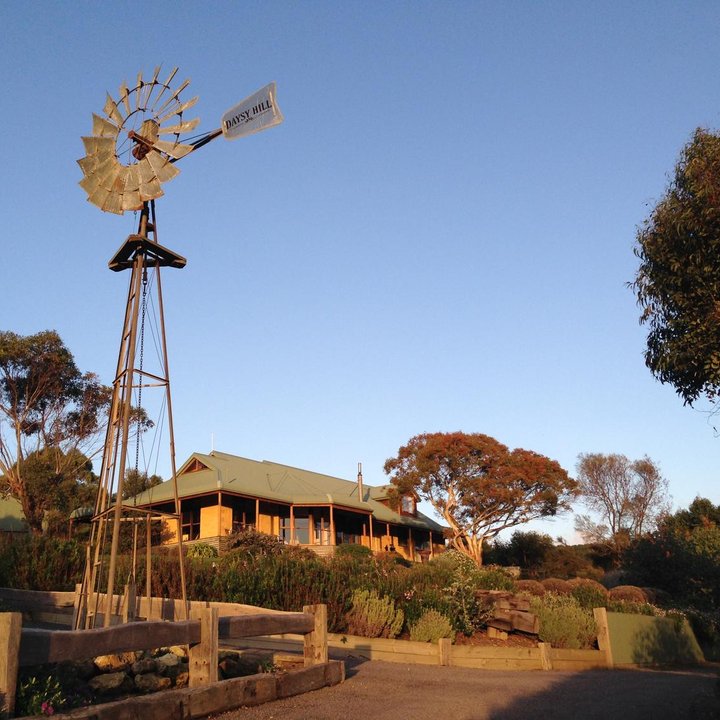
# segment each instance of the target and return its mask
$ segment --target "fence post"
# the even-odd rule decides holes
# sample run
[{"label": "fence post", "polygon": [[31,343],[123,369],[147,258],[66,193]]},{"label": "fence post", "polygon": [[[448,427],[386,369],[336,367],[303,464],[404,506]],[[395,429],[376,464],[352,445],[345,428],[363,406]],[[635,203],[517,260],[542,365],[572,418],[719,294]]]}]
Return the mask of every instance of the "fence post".
[{"label": "fence post", "polygon": [[218,635],[219,613],[218,608],[198,608],[192,612],[192,619],[200,620],[200,642],[189,647],[189,687],[196,687],[218,681],[218,653],[219,639]]},{"label": "fence post", "polygon": [[599,650],[605,653],[606,665],[609,668],[614,668],[614,663],[612,653],[606,607],[594,608],[593,612],[596,624]]},{"label": "fence post", "polygon": [[550,643],[540,642],[539,641],[538,646],[540,652],[541,670],[552,670],[553,668],[552,660],[550,654],[550,650],[551,646]]},{"label": "fence post", "polygon": [[303,606],[303,613],[313,614],[315,622],[314,630],[304,636],[304,666],[328,663],[327,615],[327,607],[323,604]]},{"label": "fence post", "polygon": [[449,666],[451,657],[451,648],[452,642],[450,638],[440,638],[438,641],[438,663],[442,666]]},{"label": "fence post", "polygon": [[22,626],[22,614],[15,612],[0,613],[0,715],[4,714],[8,717],[13,717],[15,709],[15,700],[19,662],[19,656]]}]

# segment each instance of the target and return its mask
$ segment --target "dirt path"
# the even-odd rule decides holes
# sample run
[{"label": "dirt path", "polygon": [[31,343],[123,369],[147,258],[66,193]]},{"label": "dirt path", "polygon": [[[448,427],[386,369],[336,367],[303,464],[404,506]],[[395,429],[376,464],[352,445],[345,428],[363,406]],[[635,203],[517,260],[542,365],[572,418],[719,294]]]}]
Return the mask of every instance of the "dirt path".
[{"label": "dirt path", "polygon": [[225,720],[531,720],[709,720],[720,719],[720,691],[717,668],[682,671],[592,671],[580,673],[554,672],[480,671],[468,669],[383,663],[378,661],[365,661],[357,664],[347,663],[347,681],[341,685],[252,708],[245,708],[215,717]]}]

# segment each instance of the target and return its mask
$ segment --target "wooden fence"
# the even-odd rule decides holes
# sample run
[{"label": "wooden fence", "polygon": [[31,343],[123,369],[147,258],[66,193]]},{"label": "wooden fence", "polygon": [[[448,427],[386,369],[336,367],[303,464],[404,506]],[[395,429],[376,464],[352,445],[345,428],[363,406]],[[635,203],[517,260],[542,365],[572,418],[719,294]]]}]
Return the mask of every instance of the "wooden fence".
[{"label": "wooden fence", "polygon": [[[24,666],[88,659],[103,655],[178,645],[189,645],[189,689],[162,692],[158,699],[167,709],[173,705],[173,697],[185,707],[185,716],[198,717],[245,704],[256,704],[252,699],[282,697],[340,682],[345,678],[342,663],[328,661],[327,613],[325,605],[305,606],[302,612],[269,611],[244,605],[192,602],[190,606],[190,620],[155,620],[137,621],[110,627],[76,631],[23,627],[23,614],[19,612],[0,612],[0,711],[13,716],[18,669]],[[218,648],[245,638],[288,633],[300,634],[305,668],[270,679],[264,676],[218,682]],[[72,618],[74,593],[30,593],[26,591],[0,590],[3,606],[23,605],[26,612],[31,606],[43,616]],[[176,614],[181,603],[154,599],[155,615]],[[88,717],[117,717],[116,703],[90,708]],[[138,711],[125,711],[122,717],[148,718],[149,698],[137,698]],[[152,718],[170,717],[165,708],[152,712]],[[147,615],[153,617],[152,602]]]}]

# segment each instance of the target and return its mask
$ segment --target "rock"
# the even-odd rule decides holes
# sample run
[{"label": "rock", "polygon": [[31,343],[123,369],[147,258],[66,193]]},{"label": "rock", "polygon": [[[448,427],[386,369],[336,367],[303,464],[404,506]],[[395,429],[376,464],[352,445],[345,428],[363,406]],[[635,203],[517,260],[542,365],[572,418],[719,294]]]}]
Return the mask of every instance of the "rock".
[{"label": "rock", "polygon": [[169,652],[174,654],[181,658],[187,658],[188,656],[187,648],[184,646],[173,646],[169,648]]},{"label": "rock", "polygon": [[226,650],[219,650],[218,655],[218,660],[222,661],[226,659],[230,659],[234,661],[238,660],[240,656],[240,653],[236,651]]},{"label": "rock", "polygon": [[189,673],[186,669],[177,674],[175,681],[175,687],[180,688],[187,687],[189,682]]},{"label": "rock", "polygon": [[158,666],[156,660],[149,658],[138,659],[131,667],[131,670],[134,675],[140,675],[152,673],[156,673]]},{"label": "rock", "polygon": [[168,669],[177,667],[181,662],[178,656],[172,653],[167,653],[155,659],[157,667],[157,672],[161,674],[166,674]]},{"label": "rock", "polygon": [[134,652],[123,653],[100,656],[94,658],[95,667],[102,673],[111,673],[129,669],[133,662],[135,662],[135,656]]},{"label": "rock", "polygon": [[241,675],[240,664],[235,660],[229,657],[227,657],[218,664],[222,679],[228,679],[237,677]]},{"label": "rock", "polygon": [[74,663],[77,677],[83,680],[87,680],[93,677],[97,671],[95,664],[92,660],[82,660]]},{"label": "rock", "polygon": [[148,693],[157,691],[168,688],[172,685],[172,680],[168,677],[163,677],[153,673],[148,673],[146,674],[140,674],[135,676],[135,685],[140,692]]},{"label": "rock", "polygon": [[103,696],[109,696],[123,694],[131,691],[134,684],[131,678],[124,672],[120,671],[100,674],[91,679],[88,684],[92,691]]}]

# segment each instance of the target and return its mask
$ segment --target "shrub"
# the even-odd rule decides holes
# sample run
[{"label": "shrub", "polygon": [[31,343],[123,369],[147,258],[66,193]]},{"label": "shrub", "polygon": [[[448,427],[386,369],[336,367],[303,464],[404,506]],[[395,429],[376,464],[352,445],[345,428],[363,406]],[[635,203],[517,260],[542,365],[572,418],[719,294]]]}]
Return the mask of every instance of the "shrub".
[{"label": "shrub", "polygon": [[540,626],[539,637],[541,641],[549,643],[554,647],[560,648],[579,649],[592,647],[596,638],[596,631],[595,622],[591,612],[582,608],[576,599],[569,595],[559,595],[552,593],[548,593],[543,597],[531,597],[531,610],[538,616]]},{"label": "shrub", "polygon": [[547,578],[541,581],[541,582],[546,591],[558,595],[570,595],[572,591],[572,587],[568,581],[557,578]]},{"label": "shrub", "polygon": [[376,591],[357,590],[353,593],[352,602],[352,607],[347,616],[347,627],[350,634],[373,638],[374,637],[395,638],[403,628],[404,616],[402,609],[396,609],[394,601],[386,596],[379,596]]},{"label": "shrub", "polygon": [[516,586],[516,582],[508,572],[498,567],[486,567],[482,568],[476,568],[472,574],[473,581],[477,589],[492,590],[501,590],[514,591]]},{"label": "shrub", "polygon": [[427,610],[423,614],[415,623],[410,626],[409,632],[411,640],[419,642],[428,642],[435,643],[442,638],[451,638],[454,633],[452,624],[446,616],[434,610]]},{"label": "shrub", "polygon": [[689,609],[685,613],[707,660],[712,662],[716,662],[720,660],[720,611],[705,612],[694,609]]},{"label": "shrub", "polygon": [[276,537],[257,531],[252,528],[248,528],[232,535],[228,539],[228,549],[241,549],[255,556],[270,555],[277,555],[281,553],[284,547],[283,543]]},{"label": "shrub", "polygon": [[446,590],[441,587],[431,587],[420,589],[412,588],[404,593],[400,602],[405,616],[405,621],[408,629],[414,624],[429,610],[433,610],[449,618],[455,617],[455,607]]},{"label": "shrub", "polygon": [[366,559],[368,560],[372,558],[372,552],[369,548],[359,544],[341,544],[336,547],[335,552],[335,557],[349,557],[359,559]]},{"label": "shrub", "polygon": [[196,544],[189,545],[187,549],[187,558],[214,558],[218,556],[217,550],[212,546],[206,543],[194,543]]},{"label": "shrub", "polygon": [[649,603],[643,603],[608,599],[606,606],[607,610],[611,612],[630,614],[635,614],[651,616],[658,616],[659,610]]},{"label": "shrub", "polygon": [[592,609],[596,607],[605,607],[608,600],[608,592],[599,582],[589,579],[574,579],[569,582],[572,588],[571,595],[577,600],[581,607],[588,609]]},{"label": "shrub", "polygon": [[610,599],[619,601],[637,603],[647,603],[648,597],[642,589],[638,587],[630,585],[621,585],[611,589],[609,592]]},{"label": "shrub", "polygon": [[544,595],[546,591],[542,583],[536,580],[527,579],[516,581],[515,585],[517,592],[536,596],[540,597]]}]

